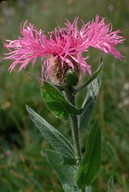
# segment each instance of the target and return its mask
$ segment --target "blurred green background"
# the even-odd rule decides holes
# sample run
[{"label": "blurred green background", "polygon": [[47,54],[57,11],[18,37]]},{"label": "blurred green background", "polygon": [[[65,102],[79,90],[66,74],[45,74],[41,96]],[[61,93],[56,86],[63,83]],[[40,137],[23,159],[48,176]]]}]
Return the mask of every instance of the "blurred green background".
[{"label": "blurred green background", "polygon": [[[16,39],[20,35],[19,28],[21,22],[27,20],[35,25],[38,29],[42,28],[45,32],[52,31],[58,21],[59,25],[63,26],[65,19],[69,19],[71,23],[76,15],[87,22],[96,16],[96,14],[106,18],[106,22],[113,24],[113,30],[120,29],[126,40],[123,44],[118,46],[119,50],[124,56],[121,62],[109,55],[105,55],[104,60],[105,65],[102,85],[97,104],[92,117],[91,124],[96,118],[100,121],[102,133],[102,164],[97,178],[93,184],[93,192],[107,192],[107,182],[110,176],[113,175],[115,184],[115,192],[129,192],[129,69],[128,65],[129,57],[129,4],[128,0],[53,0],[10,0],[4,1],[0,4],[0,192],[62,192],[61,186],[54,172],[46,160],[45,151],[46,147],[49,147],[32,123],[25,109],[25,104],[29,105],[58,129],[69,137],[70,131],[66,128],[66,124],[62,124],[59,120],[53,117],[45,106],[40,95],[40,84],[26,73],[30,70],[40,76],[40,62],[38,61],[36,66],[32,69],[31,65],[25,70],[18,73],[16,69],[9,75],[8,68],[11,62],[2,60],[5,51],[2,42],[6,39]],[[88,62],[92,67],[97,66],[99,59],[99,54],[95,50],[91,50]],[[83,143],[85,144],[86,131]]]}]

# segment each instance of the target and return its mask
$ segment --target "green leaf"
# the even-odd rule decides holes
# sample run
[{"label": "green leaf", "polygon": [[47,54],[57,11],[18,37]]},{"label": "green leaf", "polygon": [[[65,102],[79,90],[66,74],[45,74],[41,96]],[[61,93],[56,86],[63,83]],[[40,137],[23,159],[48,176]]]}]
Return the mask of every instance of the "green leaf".
[{"label": "green leaf", "polygon": [[43,82],[41,81],[43,80],[34,73],[30,72],[26,73],[28,74],[35,79],[41,82]]},{"label": "green leaf", "polygon": [[69,158],[67,158],[65,157],[62,163],[62,165],[76,165],[76,159],[74,158],[75,159]]},{"label": "green leaf", "polygon": [[87,125],[89,121],[95,106],[96,102],[99,92],[101,85],[101,74],[99,74],[97,78],[88,85],[87,90],[87,94],[82,106],[83,110],[83,112],[81,116],[80,117],[80,128],[81,130],[85,130]]},{"label": "green leaf", "polygon": [[61,156],[57,153],[53,151],[49,151],[51,150],[47,151],[47,154],[48,160],[51,165],[55,170],[62,184],[63,188],[65,192],[78,192],[80,191],[77,186],[75,176],[76,178],[77,167],[75,166],[66,165],[62,165],[62,160],[63,160]]},{"label": "green leaf", "polygon": [[65,158],[65,157],[71,159],[69,158],[74,159],[74,153],[73,148],[70,142],[58,131],[53,127],[45,120],[34,111],[28,106],[26,106],[26,108],[30,115],[31,120],[32,120],[35,125],[39,130],[41,133],[48,141],[51,145],[61,156]]},{"label": "green leaf", "polygon": [[114,192],[114,180],[112,176],[111,176],[108,181],[108,192]]},{"label": "green leaf", "polygon": [[91,185],[94,180],[95,177],[98,171],[100,166],[101,156],[101,134],[98,123],[96,122],[91,129],[91,130],[88,137],[86,148],[86,150],[83,157],[82,161],[80,163],[79,168],[77,174],[77,183],[79,187],[79,188],[83,188],[83,187]]},{"label": "green leaf", "polygon": [[44,86],[41,88],[41,92],[43,99],[50,110],[55,116],[64,121],[66,121],[69,117],[70,114],[75,114],[77,115],[82,113],[82,109],[78,109],[73,106],[69,101],[65,99],[64,95],[52,85],[50,83],[46,82],[44,82]]},{"label": "green leaf", "polygon": [[92,75],[81,87],[76,90],[75,89],[75,94],[82,90],[82,89],[86,87],[90,84],[99,76],[100,76],[101,72],[103,68],[103,55],[101,55],[100,60],[99,67],[98,68]]}]

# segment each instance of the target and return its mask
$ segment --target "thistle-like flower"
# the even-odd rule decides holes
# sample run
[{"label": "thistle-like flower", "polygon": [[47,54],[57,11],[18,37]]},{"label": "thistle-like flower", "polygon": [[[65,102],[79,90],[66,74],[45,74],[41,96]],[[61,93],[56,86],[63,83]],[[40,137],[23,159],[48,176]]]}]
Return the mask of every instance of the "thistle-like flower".
[{"label": "thistle-like flower", "polygon": [[90,76],[92,75],[91,68],[87,63],[87,57],[85,58],[82,54],[87,51],[89,47],[93,47],[107,53],[111,54],[118,59],[121,59],[122,55],[118,52],[114,45],[124,42],[124,38],[119,35],[120,31],[112,31],[112,27],[111,24],[105,24],[104,18],[99,21],[99,16],[96,16],[95,20],[94,20],[85,24],[82,20],[82,25],[81,29],[78,29],[78,18],[75,18],[73,24],[66,20],[65,27],[61,29],[58,25],[54,30],[55,31],[49,32],[46,36],[42,30],[38,30],[31,24],[24,23],[21,27],[21,31],[22,37],[20,37],[16,40],[6,40],[6,44],[5,42],[4,45],[10,52],[5,54],[7,55],[4,59],[14,60],[13,61],[9,68],[10,73],[18,64],[20,66],[19,71],[26,67],[31,60],[33,66],[36,62],[37,58],[45,58],[42,62],[42,78],[44,78],[52,80],[53,78],[56,83],[64,83],[65,79],[65,75],[69,69],[75,70],[79,75],[83,72],[88,72]]}]

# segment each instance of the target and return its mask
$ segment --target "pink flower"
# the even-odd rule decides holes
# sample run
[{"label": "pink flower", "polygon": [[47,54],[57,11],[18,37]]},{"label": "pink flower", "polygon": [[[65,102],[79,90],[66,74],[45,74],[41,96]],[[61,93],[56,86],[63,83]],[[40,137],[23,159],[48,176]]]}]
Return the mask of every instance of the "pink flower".
[{"label": "pink flower", "polygon": [[38,30],[31,24],[27,25],[26,21],[22,27],[21,25],[21,31],[22,37],[20,37],[16,40],[6,40],[6,43],[4,45],[10,52],[5,54],[7,55],[4,59],[14,60],[13,61],[9,68],[10,73],[18,64],[20,66],[19,71],[26,67],[31,60],[33,66],[36,62],[37,58],[43,58],[44,56],[44,60],[42,63],[42,77],[44,77],[44,72],[46,75],[46,79],[48,79],[51,73],[52,66],[58,61],[59,65],[62,70],[65,64],[70,68],[74,69],[77,65],[83,72],[87,72],[92,75],[91,69],[85,60],[89,57],[83,58],[82,53],[87,51],[89,47],[93,47],[102,51],[106,53],[111,53],[115,58],[121,59],[122,55],[116,50],[115,45],[123,42],[124,38],[119,35],[120,31],[112,31],[111,24],[105,24],[104,18],[99,22],[99,16],[96,16],[95,20],[86,24],[82,20],[82,26],[80,30],[78,28],[78,18],[75,18],[73,23],[71,23],[67,20],[63,29],[58,26],[54,30],[54,31],[47,34],[47,37],[42,30]]}]

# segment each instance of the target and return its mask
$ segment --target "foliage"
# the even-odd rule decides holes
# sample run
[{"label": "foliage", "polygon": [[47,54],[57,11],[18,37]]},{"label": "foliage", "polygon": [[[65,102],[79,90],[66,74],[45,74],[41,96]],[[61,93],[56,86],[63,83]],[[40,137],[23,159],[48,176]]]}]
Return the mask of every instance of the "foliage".
[{"label": "foliage", "polygon": [[[25,110],[25,103],[36,108],[38,107],[38,112],[41,112],[44,118],[49,119],[53,125],[60,127],[60,121],[53,118],[45,107],[41,108],[42,98],[39,97],[39,88],[36,81],[32,80],[29,76],[21,72],[17,75],[16,73],[11,75],[7,73],[8,62],[2,61],[3,54],[2,42],[6,38],[10,38],[14,39],[17,36],[19,28],[19,23],[27,19],[31,21],[41,28],[43,28],[47,31],[51,31],[55,24],[56,19],[59,23],[63,23],[65,18],[71,19],[76,15],[81,17],[87,21],[96,15],[96,13],[105,17],[113,24],[114,28],[121,28],[124,37],[128,37],[128,32],[127,25],[129,16],[128,7],[128,1],[105,1],[100,0],[94,1],[71,1],[69,0],[65,1],[61,0],[51,1],[37,0],[36,2],[32,0],[31,3],[27,0],[21,1],[20,0],[15,2],[2,2],[0,5],[0,22],[1,26],[0,31],[0,97],[0,130],[2,130],[0,140],[1,144],[0,153],[0,181],[1,191],[34,191],[38,192],[43,191],[41,188],[45,188],[46,191],[62,191],[53,172],[51,173],[49,165],[45,161],[43,149],[43,145],[47,145],[45,142],[41,142],[39,134],[33,132],[33,128],[28,130],[29,124],[28,116]],[[128,39],[123,48],[121,45],[121,49],[124,55],[127,55],[127,58],[123,58],[122,63],[117,63],[112,57],[108,56],[105,60],[103,83],[99,97],[99,104],[94,112],[93,111],[95,119],[101,119],[102,135],[102,150],[103,156],[101,169],[99,173],[100,177],[94,183],[95,187],[92,191],[100,192],[99,186],[101,186],[101,192],[107,191],[107,187],[105,187],[110,175],[114,175],[115,191],[127,192],[129,187],[127,182],[129,178],[128,172],[129,168],[128,159],[129,159],[128,150],[129,143],[128,138],[129,131],[128,106],[125,102],[128,98],[128,64],[127,66],[129,42]],[[20,149],[17,149],[14,141],[21,142],[17,134],[15,134],[11,127],[17,129],[22,135],[24,147]],[[91,55],[88,61],[93,63],[93,70],[98,60],[98,54],[91,51]],[[6,137],[9,133],[9,138],[12,137],[12,140],[7,144],[7,138]],[[61,131],[66,133],[69,138],[69,133],[68,129],[62,130]],[[116,150],[116,155],[112,158],[114,154],[112,148]],[[84,135],[84,147],[85,145],[85,139],[88,135]],[[78,98],[81,104],[82,99]],[[90,120],[93,122],[94,118]],[[101,177],[103,174],[105,177]]]}]

